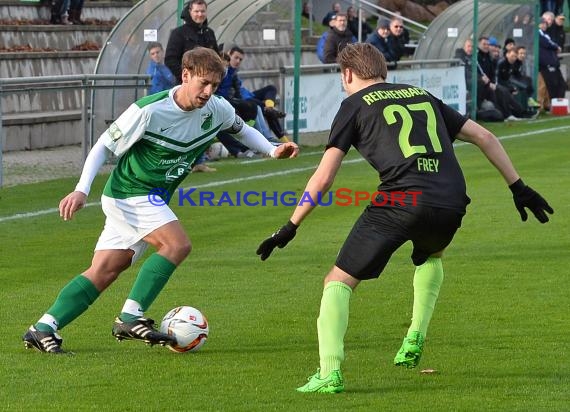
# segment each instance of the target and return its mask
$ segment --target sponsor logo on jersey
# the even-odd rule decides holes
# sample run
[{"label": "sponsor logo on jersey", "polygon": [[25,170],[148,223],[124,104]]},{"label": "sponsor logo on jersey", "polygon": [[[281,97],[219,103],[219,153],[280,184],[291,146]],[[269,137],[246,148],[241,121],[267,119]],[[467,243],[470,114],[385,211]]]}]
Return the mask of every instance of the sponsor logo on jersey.
[{"label": "sponsor logo on jersey", "polygon": [[201,129],[205,131],[206,130],[210,129],[212,126],[213,114],[210,112],[202,114],[202,116]]},{"label": "sponsor logo on jersey", "polygon": [[165,182],[169,183],[175,181],[184,176],[187,172],[190,165],[188,162],[183,161],[168,169],[165,175]]}]

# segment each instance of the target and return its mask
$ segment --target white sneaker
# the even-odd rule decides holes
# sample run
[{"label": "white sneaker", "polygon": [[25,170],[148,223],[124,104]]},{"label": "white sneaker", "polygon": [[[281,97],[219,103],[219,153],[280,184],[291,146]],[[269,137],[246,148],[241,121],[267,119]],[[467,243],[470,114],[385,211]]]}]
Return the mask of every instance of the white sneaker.
[{"label": "white sneaker", "polygon": [[511,115],[509,116],[504,120],[507,121],[519,121],[523,120],[523,119],[513,116],[515,115]]}]

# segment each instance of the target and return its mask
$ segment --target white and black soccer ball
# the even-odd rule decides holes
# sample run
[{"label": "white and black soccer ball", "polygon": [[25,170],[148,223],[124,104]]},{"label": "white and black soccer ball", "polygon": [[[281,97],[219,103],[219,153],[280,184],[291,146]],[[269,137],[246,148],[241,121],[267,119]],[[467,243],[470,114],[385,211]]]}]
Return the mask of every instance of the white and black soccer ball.
[{"label": "white and black soccer ball", "polygon": [[229,152],[225,146],[221,143],[219,142],[215,142],[207,149],[206,154],[209,160],[218,160],[220,159],[229,157]]},{"label": "white and black soccer ball", "polygon": [[161,332],[175,337],[177,341],[177,345],[167,346],[173,351],[181,353],[184,352],[193,352],[197,351],[203,346],[207,339],[209,334],[209,325],[207,319],[198,309],[188,306],[180,306],[171,310],[163,317],[160,328]]}]

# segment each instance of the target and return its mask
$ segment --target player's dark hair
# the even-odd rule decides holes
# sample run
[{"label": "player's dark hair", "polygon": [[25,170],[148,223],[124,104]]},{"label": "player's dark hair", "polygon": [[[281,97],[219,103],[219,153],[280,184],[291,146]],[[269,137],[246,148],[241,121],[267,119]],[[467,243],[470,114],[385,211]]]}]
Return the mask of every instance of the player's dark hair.
[{"label": "player's dark hair", "polygon": [[148,52],[149,51],[153,49],[158,47],[159,48],[162,50],[163,50],[163,47],[161,43],[157,42],[150,42],[147,47]]},{"label": "player's dark hair", "polygon": [[354,43],[348,45],[339,52],[337,59],[341,72],[348,68],[352,70],[356,76],[364,80],[378,79],[380,78],[384,80],[387,78],[387,64],[384,56],[376,47],[368,43]]},{"label": "player's dark hair", "polygon": [[225,74],[226,64],[218,54],[212,49],[202,47],[198,47],[184,53],[182,60],[182,69],[187,69],[192,75],[203,76],[207,74],[218,74],[221,80]]},{"label": "player's dark hair", "polygon": [[245,55],[245,53],[243,49],[241,47],[237,46],[234,46],[230,49],[229,53],[230,55],[234,53],[235,52],[237,52],[243,55]]},{"label": "player's dark hair", "polygon": [[180,16],[183,21],[188,22],[192,21],[190,14],[190,10],[192,9],[193,5],[205,5],[206,9],[207,8],[207,4],[205,0],[192,0],[184,4],[184,5]]}]

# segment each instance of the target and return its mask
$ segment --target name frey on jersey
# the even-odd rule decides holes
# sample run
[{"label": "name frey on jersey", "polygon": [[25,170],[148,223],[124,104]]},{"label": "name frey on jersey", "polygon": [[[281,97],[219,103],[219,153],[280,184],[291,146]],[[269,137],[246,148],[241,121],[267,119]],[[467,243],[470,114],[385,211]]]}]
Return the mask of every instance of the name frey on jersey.
[{"label": "name frey on jersey", "polygon": [[420,88],[414,87],[410,87],[406,88],[393,90],[378,90],[372,91],[362,96],[362,98],[368,105],[372,105],[374,103],[378,101],[389,99],[396,99],[409,98],[420,95],[427,95],[428,93],[424,90]]},{"label": "name frey on jersey", "polygon": [[439,173],[439,159],[427,158],[418,157],[416,160],[417,160],[417,167],[418,171],[425,172]]}]

